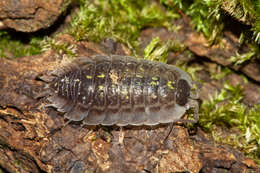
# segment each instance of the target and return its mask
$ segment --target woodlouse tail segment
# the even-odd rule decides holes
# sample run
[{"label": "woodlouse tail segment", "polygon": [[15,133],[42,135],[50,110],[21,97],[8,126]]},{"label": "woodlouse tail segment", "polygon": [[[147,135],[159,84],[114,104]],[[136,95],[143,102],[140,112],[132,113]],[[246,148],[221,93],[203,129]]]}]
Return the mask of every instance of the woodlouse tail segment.
[{"label": "woodlouse tail segment", "polygon": [[48,74],[47,75],[43,75],[36,78],[38,79],[48,83],[53,82],[51,81],[55,80],[56,77]]},{"label": "woodlouse tail segment", "polygon": [[50,96],[53,91],[50,87],[50,81],[51,83],[54,79],[55,81],[55,77],[47,75],[39,75],[41,76],[37,76],[36,79],[36,80],[46,82],[44,86],[40,92],[36,93],[35,94],[33,98],[35,99],[39,99],[47,96]]},{"label": "woodlouse tail segment", "polygon": [[56,109],[60,112],[67,112],[71,111],[71,110],[73,106],[74,105],[69,102],[71,101],[68,101],[62,98],[58,97],[55,95],[51,96],[46,99],[51,102],[51,104],[47,104],[46,107],[51,107],[58,108]]}]

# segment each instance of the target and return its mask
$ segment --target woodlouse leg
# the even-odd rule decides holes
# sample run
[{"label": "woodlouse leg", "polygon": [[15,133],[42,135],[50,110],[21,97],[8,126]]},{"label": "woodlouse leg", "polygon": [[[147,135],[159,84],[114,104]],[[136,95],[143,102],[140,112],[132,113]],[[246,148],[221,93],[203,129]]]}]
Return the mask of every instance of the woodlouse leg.
[{"label": "woodlouse leg", "polygon": [[197,123],[199,116],[198,111],[199,113],[199,107],[198,102],[197,100],[189,99],[189,100],[187,104],[187,105],[189,109],[192,108],[193,108],[194,112],[193,114],[195,115],[193,116],[194,118],[193,120],[181,119],[176,122],[187,123]]},{"label": "woodlouse leg", "polygon": [[69,120],[65,123],[64,123],[62,128],[66,127],[71,121],[72,123],[72,120]]},{"label": "woodlouse leg", "polygon": [[[189,108],[193,108],[194,110],[194,120],[181,119],[177,121],[177,122],[186,123],[197,123],[199,117],[198,113],[199,109],[198,101],[197,100],[189,99],[188,104]],[[165,139],[164,140],[164,144],[165,142],[169,136],[172,131],[174,123],[176,123],[176,122],[172,122],[171,125],[171,127]]]},{"label": "woodlouse leg", "polygon": [[199,118],[199,105],[197,100],[189,99],[188,105],[191,106],[189,107],[194,109],[194,120],[190,120],[193,121],[193,123],[197,123],[197,122]]},{"label": "woodlouse leg", "polygon": [[62,126],[52,130],[51,131],[48,135],[47,133],[47,137],[49,137],[53,136],[56,132],[60,131],[70,123],[71,121],[70,120],[68,121],[62,125]]},{"label": "woodlouse leg", "polygon": [[200,91],[202,87],[201,83],[200,83],[196,81],[191,82],[193,83],[193,85],[191,89],[190,96],[191,99],[199,99],[200,93]]},{"label": "woodlouse leg", "polygon": [[173,129],[174,122],[172,122],[171,125],[170,129],[168,133],[163,142],[164,143],[165,143],[171,133]]},{"label": "woodlouse leg", "polygon": [[44,91],[37,93],[33,93],[33,98],[35,99],[39,99],[44,97],[49,96],[52,91],[51,89],[44,89]]},{"label": "woodlouse leg", "polygon": [[121,126],[120,125],[120,130],[119,137],[118,142],[119,140],[119,144],[123,146],[123,142],[125,134],[123,131],[123,127]]}]

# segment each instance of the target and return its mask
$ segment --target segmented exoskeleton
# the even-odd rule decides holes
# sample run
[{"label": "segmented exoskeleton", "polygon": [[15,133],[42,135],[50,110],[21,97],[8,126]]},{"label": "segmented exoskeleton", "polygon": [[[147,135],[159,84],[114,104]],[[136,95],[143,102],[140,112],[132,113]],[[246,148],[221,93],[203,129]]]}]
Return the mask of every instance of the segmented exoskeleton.
[{"label": "segmented exoskeleton", "polygon": [[179,121],[187,110],[193,107],[195,120],[196,121],[198,117],[198,103],[196,100],[199,96],[199,91],[194,88],[194,83],[188,74],[175,66],[164,64],[159,62],[155,62],[142,59],[138,59],[128,56],[111,55],[111,56],[96,55],[91,57],[80,57],[50,73],[49,77],[45,78],[48,83],[49,94],[48,99],[51,103],[50,105],[56,108],[61,112],[65,112],[65,118],[74,121],[83,121],[84,124],[91,125],[115,125],[121,126],[130,125],[155,125],[161,123],[167,123]]}]

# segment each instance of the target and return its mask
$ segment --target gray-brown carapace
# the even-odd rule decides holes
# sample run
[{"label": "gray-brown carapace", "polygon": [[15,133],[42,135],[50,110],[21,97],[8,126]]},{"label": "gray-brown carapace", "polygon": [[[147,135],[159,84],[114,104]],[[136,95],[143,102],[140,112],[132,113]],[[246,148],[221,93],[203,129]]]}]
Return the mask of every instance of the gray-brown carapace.
[{"label": "gray-brown carapace", "polygon": [[198,118],[198,104],[199,90],[188,74],[175,66],[169,65],[163,63],[150,61],[142,59],[137,59],[129,56],[109,55],[111,56],[98,55],[90,57],[80,57],[58,68],[42,79],[48,82],[47,87],[48,94],[47,99],[50,103],[49,106],[53,106],[59,111],[65,113],[64,117],[72,121],[83,121],[83,124],[90,125],[116,125],[120,126],[133,125],[155,125],[161,123],[169,123],[183,120],[182,118],[187,109],[194,108],[194,123]]}]

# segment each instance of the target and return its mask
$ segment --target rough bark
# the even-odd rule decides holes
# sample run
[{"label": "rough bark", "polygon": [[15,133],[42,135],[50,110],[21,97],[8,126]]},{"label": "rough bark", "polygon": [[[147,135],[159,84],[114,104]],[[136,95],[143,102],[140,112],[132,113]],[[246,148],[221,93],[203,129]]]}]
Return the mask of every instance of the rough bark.
[{"label": "rough bark", "polygon": [[4,1],[0,1],[0,22],[1,22],[7,27],[12,28],[18,31],[27,32],[34,32],[44,28],[46,28],[52,25],[57,19],[60,15],[61,13],[65,11],[70,2],[70,0],[47,0],[49,1],[41,0],[23,0],[19,1],[13,0],[2,0]]}]

